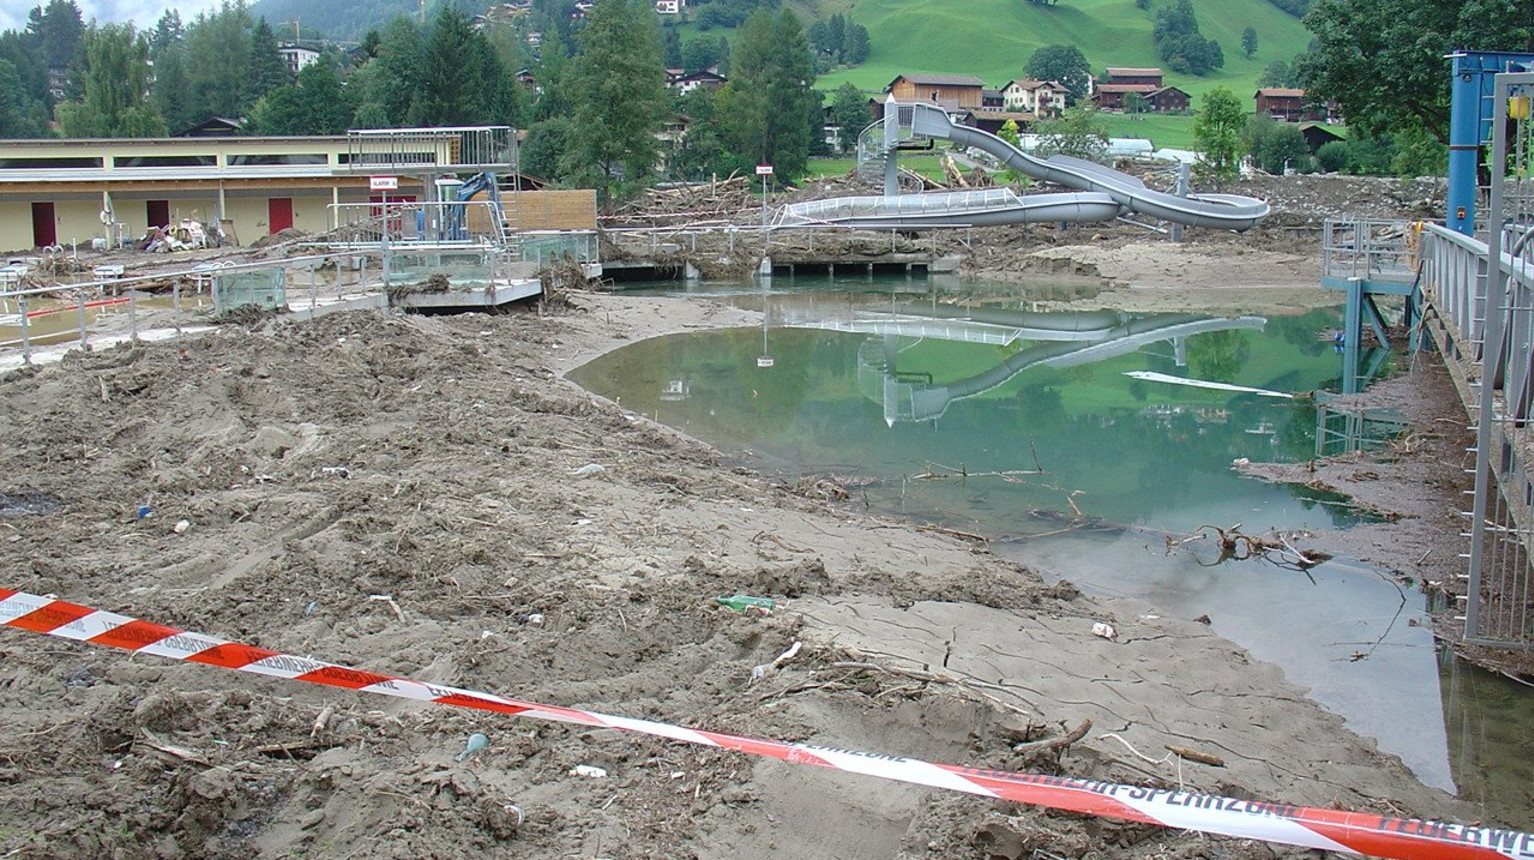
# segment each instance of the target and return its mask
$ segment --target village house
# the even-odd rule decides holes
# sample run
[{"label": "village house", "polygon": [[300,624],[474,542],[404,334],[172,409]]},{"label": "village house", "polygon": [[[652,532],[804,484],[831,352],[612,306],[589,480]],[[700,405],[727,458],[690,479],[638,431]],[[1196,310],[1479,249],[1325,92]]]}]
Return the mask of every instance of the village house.
[{"label": "village house", "polygon": [[1050,117],[1057,116],[1065,110],[1069,90],[1064,85],[1053,81],[1042,81],[1031,79],[1015,79],[1002,86],[1003,110],[1029,113],[1042,117]]},{"label": "village house", "polygon": [[920,101],[934,103],[953,113],[964,110],[983,109],[985,83],[977,77],[960,75],[913,74],[896,76],[885,88],[886,94],[893,94],[899,102],[915,102]]},{"label": "village house", "polygon": [[1154,112],[1169,113],[1186,112],[1191,106],[1191,97],[1189,93],[1176,86],[1166,86],[1155,90],[1144,96],[1150,110]]},{"label": "village house", "polygon": [[671,15],[678,15],[685,11],[686,5],[685,0],[655,0],[654,5],[655,11],[660,14]]},{"label": "village house", "polygon": [[1098,82],[1102,84],[1119,85],[1143,86],[1149,89],[1156,89],[1164,86],[1163,71],[1159,68],[1110,67],[1105,70],[1105,76]]},{"label": "village house", "polygon": [[1037,115],[1027,112],[982,109],[968,111],[956,120],[964,125],[970,126],[992,134],[999,134],[1003,126],[1009,121],[1013,121],[1021,132],[1033,126],[1038,120]]},{"label": "village house", "polygon": [[318,49],[293,42],[279,43],[278,51],[288,68],[291,75],[296,77],[301,70],[319,60],[321,53]]},{"label": "village house", "polygon": [[1151,68],[1109,67],[1103,76],[1092,81],[1090,87],[1090,97],[1102,110],[1124,110],[1126,100],[1131,93],[1136,94],[1148,101],[1152,93],[1164,88],[1162,69]]},{"label": "village house", "polygon": [[1255,111],[1258,116],[1265,116],[1282,122],[1299,122],[1303,120],[1322,120],[1319,112],[1312,109],[1308,110],[1305,104],[1305,93],[1304,89],[1280,88],[1262,88],[1255,92]]},{"label": "village house", "polygon": [[1339,142],[1345,140],[1344,136],[1319,123],[1313,122],[1308,122],[1300,125],[1300,130],[1305,140],[1309,151],[1314,154],[1324,145],[1331,142]]},{"label": "village house", "polygon": [[666,69],[666,82],[668,87],[679,91],[679,93],[685,95],[699,88],[710,89],[719,89],[727,82],[727,78],[712,69],[689,73],[682,69]]}]

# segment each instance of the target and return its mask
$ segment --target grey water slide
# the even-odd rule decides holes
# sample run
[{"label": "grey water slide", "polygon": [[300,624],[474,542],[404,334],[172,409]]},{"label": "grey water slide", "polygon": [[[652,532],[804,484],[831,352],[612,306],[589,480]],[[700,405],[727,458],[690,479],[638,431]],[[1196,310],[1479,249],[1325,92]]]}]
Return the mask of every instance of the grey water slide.
[{"label": "grey water slide", "polygon": [[[1142,181],[1128,174],[1085,160],[1059,155],[1046,159],[1037,158],[984,131],[954,123],[943,108],[923,103],[901,104],[886,103],[886,123],[908,120],[911,136],[948,139],[961,146],[977,148],[998,158],[1004,165],[1033,178],[1076,189],[1077,193],[1018,196],[1009,189],[886,196],[864,196],[835,198],[789,205],[780,212],[779,223],[829,223],[863,226],[898,227],[985,225],[1065,220],[1084,221],[1110,220],[1128,212],[1191,226],[1242,231],[1253,227],[1270,214],[1267,202],[1255,198],[1226,194],[1194,194],[1184,197],[1147,188]],[[886,135],[887,142],[897,138],[892,128]]]}]

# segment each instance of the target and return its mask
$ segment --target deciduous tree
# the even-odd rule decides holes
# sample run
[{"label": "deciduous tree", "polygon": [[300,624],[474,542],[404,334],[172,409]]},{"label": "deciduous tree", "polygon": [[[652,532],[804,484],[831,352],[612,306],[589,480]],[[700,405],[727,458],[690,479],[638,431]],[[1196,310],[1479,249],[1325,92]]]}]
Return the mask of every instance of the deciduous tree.
[{"label": "deciduous tree", "polygon": [[1097,108],[1088,103],[1066,109],[1059,118],[1039,123],[1037,129],[1040,141],[1037,154],[1045,158],[1058,154],[1097,161],[1102,160],[1107,152],[1108,136],[1106,124]]},{"label": "deciduous tree", "polygon": [[1242,150],[1242,132],[1246,119],[1246,113],[1237,97],[1227,87],[1218,87],[1206,92],[1196,113],[1194,126],[1195,148],[1199,157],[1194,169],[1202,176],[1221,182],[1233,179],[1238,175]]},{"label": "deciduous tree", "polygon": [[848,82],[842,84],[835,92],[831,108],[832,121],[839,127],[839,145],[843,152],[851,152],[855,150],[859,134],[872,122],[872,116],[869,106],[869,97],[854,84]]},{"label": "deciduous tree", "polygon": [[643,0],[600,0],[578,38],[578,49],[567,75],[568,92],[574,106],[572,128],[561,163],[562,171],[573,180],[596,190],[604,206],[640,190],[654,173],[660,146],[654,134],[666,118],[669,101],[666,93],[661,39],[652,7]]},{"label": "deciduous tree", "polygon": [[1534,0],[1321,0],[1313,5],[1303,22],[1314,36],[1313,48],[1299,59],[1300,76],[1310,97],[1337,101],[1350,123],[1370,132],[1421,127],[1441,141],[1447,141],[1449,105],[1448,63],[1442,57],[1456,49],[1534,51]]},{"label": "deciduous tree", "polygon": [[1068,88],[1070,101],[1074,103],[1085,97],[1090,76],[1088,63],[1081,50],[1074,45],[1054,44],[1036,49],[1025,64],[1024,72],[1031,79],[1057,82]]},{"label": "deciduous tree", "polygon": [[57,118],[65,135],[72,137],[123,137],[164,135],[166,126],[149,98],[149,41],[129,23],[107,25],[88,29],[82,41],[82,64],[80,71],[84,96],[82,100],[62,103],[56,110]]}]

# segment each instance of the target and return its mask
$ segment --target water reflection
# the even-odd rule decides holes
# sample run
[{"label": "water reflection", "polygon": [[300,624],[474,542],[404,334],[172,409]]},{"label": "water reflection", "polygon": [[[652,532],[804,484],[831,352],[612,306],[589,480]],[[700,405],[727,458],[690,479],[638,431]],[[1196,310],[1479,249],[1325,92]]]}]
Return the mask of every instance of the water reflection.
[{"label": "water reflection", "polygon": [[[1176,366],[1187,367],[1187,344],[1194,335],[1240,330],[1261,330],[1267,321],[1259,316],[1225,319],[1179,314],[1160,314],[1137,317],[1109,311],[1044,313],[999,309],[966,312],[945,306],[941,312],[907,308],[894,313],[867,313],[851,318],[788,319],[786,326],[876,335],[863,341],[858,348],[858,383],[863,396],[881,405],[885,424],[934,420],[945,414],[952,402],[986,394],[1003,386],[1023,372],[1035,368],[1067,369],[1125,355],[1162,341],[1171,344]],[[939,384],[931,371],[915,369],[925,366],[908,360],[902,365],[901,338],[1002,346],[994,366],[964,378]],[[1209,361],[1211,374],[1233,376],[1239,367],[1217,368]],[[1213,339],[1202,339],[1200,346],[1217,344]],[[1148,373],[1130,370],[1126,375]]]},{"label": "water reflection", "polygon": [[[759,286],[734,291],[731,302],[771,309],[771,327],[689,334],[636,343],[571,373],[581,385],[770,469],[857,477],[860,495],[874,508],[1008,540],[998,551],[1053,576],[1068,577],[1097,592],[1145,599],[1166,614],[1189,618],[1208,614],[1216,631],[1273,662],[1356,729],[1403,758],[1424,781],[1447,788],[1459,785],[1505,823],[1527,827],[1532,819],[1527,789],[1500,789],[1527,777],[1526,727],[1482,706],[1528,711],[1528,695],[1500,688],[1452,660],[1440,688],[1440,670],[1420,598],[1367,564],[1338,558],[1302,575],[1254,562],[1204,567],[1205,559],[1167,550],[1162,535],[1189,533],[1205,523],[1242,524],[1245,532],[1346,527],[1359,516],[1348,506],[1305,490],[1243,479],[1230,468],[1235,459],[1301,461],[1324,453],[1370,446],[1398,431],[1392,415],[1341,412],[1328,403],[1263,395],[1341,389],[1340,361],[1328,337],[1339,321],[1335,311],[1224,319],[1181,314],[1047,314],[1006,284],[946,285],[898,279],[783,284],[780,278],[768,294]],[[1085,515],[1095,524],[1091,531],[1065,528]],[[706,284],[690,290],[720,295],[732,288]]]}]

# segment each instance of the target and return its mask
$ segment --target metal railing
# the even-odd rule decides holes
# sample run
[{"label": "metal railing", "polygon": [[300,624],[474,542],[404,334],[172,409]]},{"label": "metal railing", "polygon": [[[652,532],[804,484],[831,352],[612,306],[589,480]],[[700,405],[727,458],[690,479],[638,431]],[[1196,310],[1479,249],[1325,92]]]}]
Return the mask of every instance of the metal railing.
[{"label": "metal railing", "polygon": [[366,246],[384,243],[429,243],[502,244],[506,234],[502,211],[491,201],[482,200],[425,202],[392,200],[383,202],[331,204],[331,224],[337,235],[337,244]]},{"label": "metal railing", "polygon": [[1467,514],[1469,546],[1464,618],[1466,641],[1495,647],[1534,648],[1534,485],[1529,470],[1534,464],[1534,269],[1534,125],[1529,112],[1534,99],[1534,73],[1496,75],[1488,229],[1474,239],[1435,225],[1423,227],[1420,250],[1423,294],[1437,312],[1435,330],[1447,362],[1471,401],[1476,427],[1473,509]]},{"label": "metal railing", "polygon": [[1410,231],[1406,222],[1386,220],[1355,219],[1351,220],[1327,220],[1323,233],[1323,276],[1340,280],[1355,278],[1371,281],[1411,282],[1414,274]]},{"label": "metal railing", "polygon": [[358,248],[243,264],[211,263],[141,275],[38,285],[13,285],[0,290],[0,371],[42,360],[46,349],[54,359],[71,349],[91,349],[144,340],[158,340],[207,330],[218,317],[242,307],[312,314],[362,307],[385,307],[390,290],[427,282],[433,275],[444,274],[453,288],[476,290],[490,283],[510,283],[516,276],[514,255],[489,246],[443,245],[410,245],[397,248]]},{"label": "metal railing", "polygon": [[600,241],[596,231],[529,231],[516,234],[513,239],[520,260],[525,263],[532,263],[541,266],[561,259],[583,264],[600,262]]},{"label": "metal railing", "polygon": [[347,131],[346,169],[354,173],[442,173],[492,169],[515,164],[515,135],[509,126],[455,127],[392,129],[357,129]]}]

